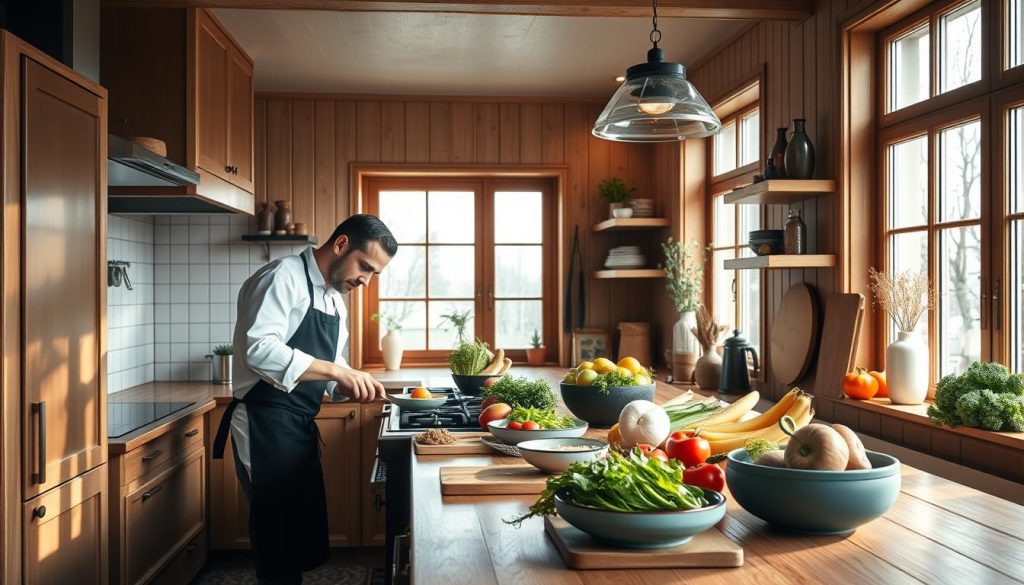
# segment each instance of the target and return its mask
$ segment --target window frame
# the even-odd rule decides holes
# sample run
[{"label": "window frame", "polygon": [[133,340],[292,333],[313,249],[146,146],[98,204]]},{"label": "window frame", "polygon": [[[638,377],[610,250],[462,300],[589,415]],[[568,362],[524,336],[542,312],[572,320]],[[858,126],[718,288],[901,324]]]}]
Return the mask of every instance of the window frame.
[{"label": "window frame", "polygon": [[[1013,324],[1011,287],[1012,271],[1009,247],[1011,242],[1010,229],[1014,221],[1024,221],[1024,209],[1016,213],[1011,213],[1009,207],[1010,186],[1007,160],[1010,153],[1008,130],[1008,114],[1011,109],[1024,108],[1024,82],[993,95],[991,109],[993,122],[997,124],[992,133],[992,176],[999,178],[998,184],[991,186],[993,191],[991,220],[993,277],[997,280],[991,288],[998,296],[990,301],[993,305],[991,312],[993,319],[992,345],[995,359],[1011,368],[1013,360],[1013,340],[1011,334]],[[1024,347],[1024,338],[1017,342]],[[1024,371],[1024,362],[1019,367]],[[1021,314],[1024,319],[1024,307]]]}]

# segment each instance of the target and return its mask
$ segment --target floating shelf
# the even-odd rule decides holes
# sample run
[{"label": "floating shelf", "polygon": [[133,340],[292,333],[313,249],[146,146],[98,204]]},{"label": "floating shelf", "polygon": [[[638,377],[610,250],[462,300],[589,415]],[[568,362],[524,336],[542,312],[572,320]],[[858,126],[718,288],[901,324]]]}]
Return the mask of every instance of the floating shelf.
[{"label": "floating shelf", "polygon": [[773,255],[749,257],[728,260],[724,261],[724,268],[737,270],[752,269],[793,269],[834,267],[836,263],[836,256],[828,254],[818,255]]},{"label": "floating shelf", "polygon": [[264,260],[270,261],[270,244],[277,244],[293,245],[298,244],[317,244],[317,240],[315,236],[311,235],[280,235],[248,234],[242,236],[242,240],[247,242],[254,243],[263,244],[265,251]]},{"label": "floating shelf", "polygon": [[659,229],[670,226],[670,220],[666,218],[611,218],[594,225],[593,232],[610,231],[643,230]]},{"label": "floating shelf", "polygon": [[796,202],[835,192],[836,188],[836,181],[831,179],[817,180],[803,180],[771,179],[745,186],[724,195],[724,203],[729,204],[784,204]]},{"label": "floating shelf", "polygon": [[663,269],[618,269],[614,270],[602,270],[594,272],[594,277],[600,279],[614,279],[637,278],[664,278],[666,274]]}]

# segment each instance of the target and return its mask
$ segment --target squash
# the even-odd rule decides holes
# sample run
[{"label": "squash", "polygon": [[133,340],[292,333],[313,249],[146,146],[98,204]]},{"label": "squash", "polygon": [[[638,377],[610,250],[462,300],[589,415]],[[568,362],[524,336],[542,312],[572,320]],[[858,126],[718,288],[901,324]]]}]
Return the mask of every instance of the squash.
[{"label": "squash", "polygon": [[879,388],[878,381],[868,373],[866,369],[858,367],[855,372],[848,373],[844,376],[842,385],[843,393],[848,397],[854,399],[869,399],[873,397],[877,394]]},{"label": "squash", "polygon": [[872,465],[866,454],[866,452],[861,440],[850,428],[842,424],[834,423],[831,427],[838,432],[846,442],[849,449],[849,459],[845,470],[871,469]]}]

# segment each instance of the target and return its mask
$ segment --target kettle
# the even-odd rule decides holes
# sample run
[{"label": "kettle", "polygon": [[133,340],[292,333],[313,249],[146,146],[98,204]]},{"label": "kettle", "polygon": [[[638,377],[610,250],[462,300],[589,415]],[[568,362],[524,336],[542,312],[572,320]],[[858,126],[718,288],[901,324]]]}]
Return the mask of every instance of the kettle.
[{"label": "kettle", "polygon": [[744,394],[750,391],[750,380],[747,365],[746,353],[749,352],[753,355],[754,372],[756,376],[759,372],[757,352],[741,334],[740,330],[733,330],[733,336],[724,342],[723,347],[722,369],[718,387],[719,392],[726,394]]}]

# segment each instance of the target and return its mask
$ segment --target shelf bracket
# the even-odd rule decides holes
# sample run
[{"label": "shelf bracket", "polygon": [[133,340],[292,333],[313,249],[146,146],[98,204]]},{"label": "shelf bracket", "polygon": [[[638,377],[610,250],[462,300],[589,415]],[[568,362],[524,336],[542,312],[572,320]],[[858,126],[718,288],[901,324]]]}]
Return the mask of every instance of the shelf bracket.
[{"label": "shelf bracket", "polygon": [[269,241],[264,241],[262,242],[264,249],[264,255],[263,257],[264,261],[269,262],[270,260],[270,245]]}]

